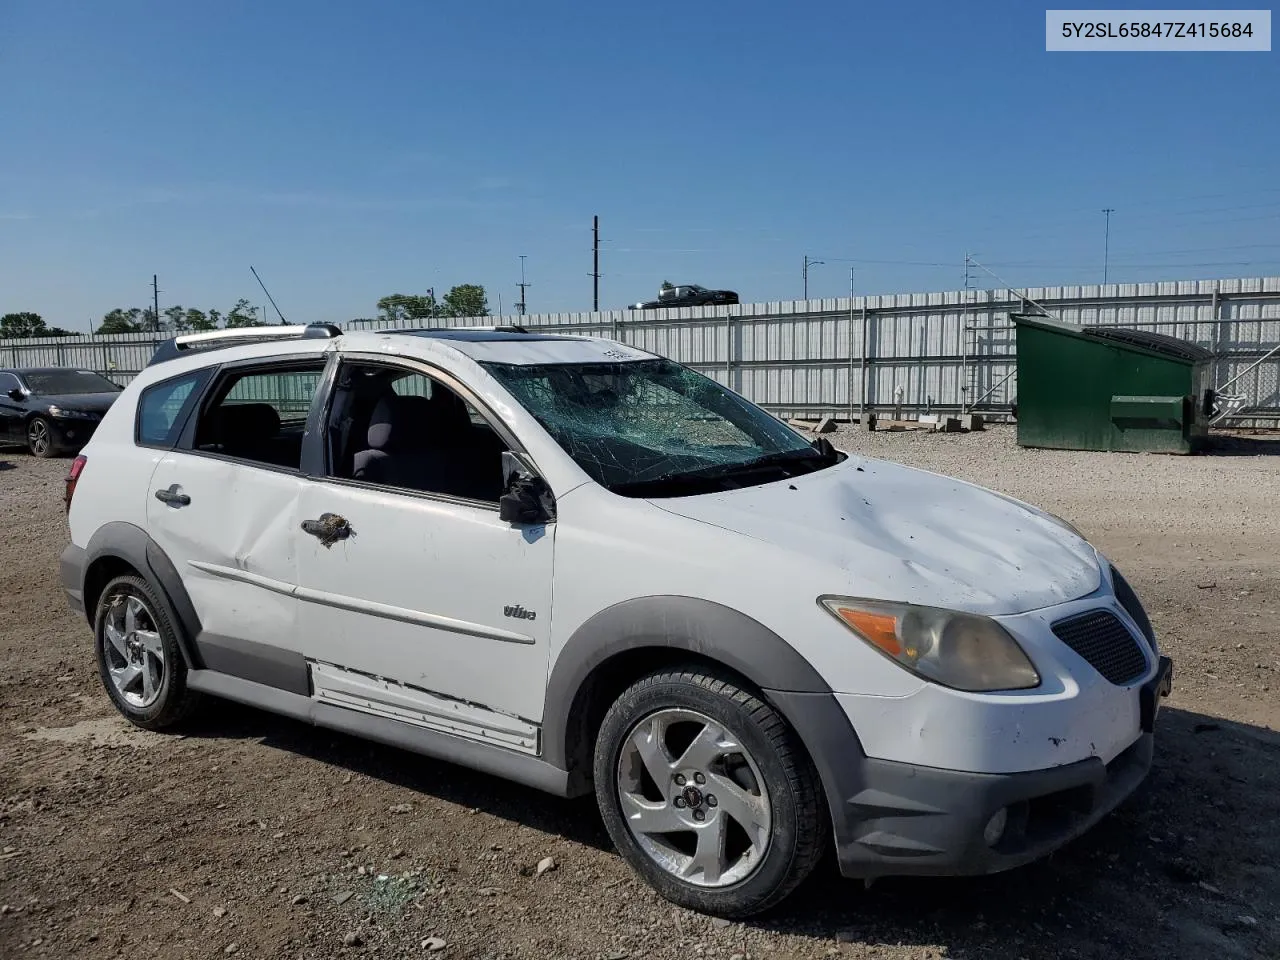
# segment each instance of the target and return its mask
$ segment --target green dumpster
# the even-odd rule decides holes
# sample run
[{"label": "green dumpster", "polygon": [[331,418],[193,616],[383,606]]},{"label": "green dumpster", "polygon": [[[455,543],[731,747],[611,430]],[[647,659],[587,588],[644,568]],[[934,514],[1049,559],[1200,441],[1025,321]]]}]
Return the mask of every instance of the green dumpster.
[{"label": "green dumpster", "polygon": [[1139,451],[1187,454],[1198,450],[1208,438],[1208,421],[1214,398],[1210,380],[1212,353],[1192,343],[1169,336],[1130,329],[1076,325],[1037,315],[1012,315],[1016,327],[1018,392],[1016,413],[1018,444],[1027,447],[1109,451]]}]

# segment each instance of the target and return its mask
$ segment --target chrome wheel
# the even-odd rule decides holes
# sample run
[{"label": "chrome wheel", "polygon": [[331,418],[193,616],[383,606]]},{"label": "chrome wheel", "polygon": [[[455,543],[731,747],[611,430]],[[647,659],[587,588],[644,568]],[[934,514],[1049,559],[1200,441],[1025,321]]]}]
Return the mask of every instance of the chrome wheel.
[{"label": "chrome wheel", "polygon": [[42,419],[36,418],[29,423],[27,433],[29,448],[32,454],[38,457],[42,457],[48,454],[51,448],[52,442],[48,424]]},{"label": "chrome wheel", "polygon": [[646,716],[629,731],[619,756],[616,783],[623,819],[643,852],[666,872],[695,886],[719,888],[738,883],[751,875],[764,859],[772,832],[772,811],[759,767],[738,739],[719,722],[690,709],[665,709]]},{"label": "chrome wheel", "polygon": [[133,594],[121,593],[111,598],[103,623],[105,660],[109,677],[118,694],[133,708],[150,707],[159,697],[166,674],[166,664],[163,640],[156,626],[155,616],[142,599]]}]

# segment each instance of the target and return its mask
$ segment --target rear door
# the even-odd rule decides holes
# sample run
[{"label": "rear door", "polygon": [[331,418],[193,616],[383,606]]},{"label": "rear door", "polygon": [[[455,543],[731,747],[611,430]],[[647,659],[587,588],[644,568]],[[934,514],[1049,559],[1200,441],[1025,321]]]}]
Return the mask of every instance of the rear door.
[{"label": "rear door", "polygon": [[198,650],[208,668],[304,695],[308,693],[306,667],[298,650],[296,584],[297,508],[304,480],[300,467],[305,422],[325,366],[325,357],[314,355],[226,365],[217,372],[184,427],[181,441],[159,459],[146,497],[149,533],[177,568],[201,622]]},{"label": "rear door", "polygon": [[[311,661],[316,696],[326,702],[536,754],[547,672],[555,525],[517,526],[500,520],[496,503],[501,487],[501,451],[509,445],[479,412],[477,402],[456,382],[432,368],[353,358],[340,367],[326,434],[334,446],[317,478],[303,490],[298,523],[312,522],[313,536],[298,529],[299,649]],[[389,434],[371,431],[380,404],[406,411]],[[324,524],[341,520],[339,537],[327,536]],[[365,470],[365,463],[379,457],[381,470]],[[469,401],[471,426],[459,410]],[[419,399],[398,404],[388,394]]]}]

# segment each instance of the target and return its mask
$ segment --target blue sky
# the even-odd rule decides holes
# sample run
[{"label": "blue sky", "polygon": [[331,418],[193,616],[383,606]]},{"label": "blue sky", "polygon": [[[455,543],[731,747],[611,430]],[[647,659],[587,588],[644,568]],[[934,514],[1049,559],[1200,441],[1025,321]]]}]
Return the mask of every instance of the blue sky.
[{"label": "blue sky", "polygon": [[378,296],[479,281],[510,311],[525,253],[531,311],[590,309],[590,217],[602,217],[602,307],[651,298],[662,279],[736,288],[749,301],[800,297],[803,255],[828,261],[810,271],[811,296],[844,295],[855,258],[859,293],[958,288],[967,251],[1014,285],[1099,281],[1105,207],[1113,207],[1110,279],[1280,275],[1280,53],[1096,54],[1045,53],[1043,4],[791,2],[595,4],[484,2],[223,2],[217,4],[2,0],[0,22],[0,311],[37,310],[51,322],[80,329],[111,307],[146,304],[152,273],[160,274],[161,304],[228,307],[239,296],[265,302],[248,268],[255,265],[291,322],[371,316]]}]

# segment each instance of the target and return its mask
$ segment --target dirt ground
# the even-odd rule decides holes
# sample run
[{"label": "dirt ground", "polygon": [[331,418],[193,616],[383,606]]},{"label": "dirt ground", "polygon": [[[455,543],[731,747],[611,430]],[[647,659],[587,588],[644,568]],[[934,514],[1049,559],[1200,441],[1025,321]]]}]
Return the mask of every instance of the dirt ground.
[{"label": "dirt ground", "polygon": [[[145,734],[119,719],[99,685],[86,624],[68,611],[57,582],[56,559],[66,541],[60,486],[68,461],[43,462],[0,450],[0,957],[264,957],[641,958],[1085,958],[1280,958],[1280,732],[1280,440],[1237,440],[1219,455],[1190,458],[1021,451],[1007,428],[966,435],[838,433],[838,445],[975,480],[1036,503],[1076,523],[1122,567],[1144,599],[1176,669],[1175,692],[1160,715],[1156,767],[1139,792],[1095,829],[1045,862],[995,877],[960,880],[883,880],[866,890],[825,868],[780,909],[758,921],[730,924],[675,909],[640,883],[613,851],[591,802],[566,802],[468,771],[230,704],[213,702],[181,734]],[[556,867],[539,874],[535,865],[549,856]]]}]

